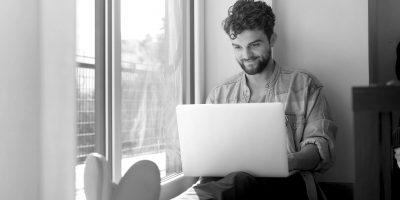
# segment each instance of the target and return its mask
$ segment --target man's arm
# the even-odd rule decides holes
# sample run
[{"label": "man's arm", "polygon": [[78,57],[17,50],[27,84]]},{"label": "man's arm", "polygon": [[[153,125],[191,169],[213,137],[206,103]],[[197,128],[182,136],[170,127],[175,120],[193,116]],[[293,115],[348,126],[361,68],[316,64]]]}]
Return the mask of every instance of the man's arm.
[{"label": "man's arm", "polygon": [[[295,160],[293,168],[296,168],[300,170],[308,170],[312,169],[313,171],[324,172],[332,166],[334,162],[335,139],[336,137],[337,127],[332,119],[327,101],[325,97],[321,92],[322,86],[315,84],[310,84],[308,91],[305,120],[305,126],[301,138],[299,152],[294,154]],[[319,161],[316,166],[312,165],[317,160]],[[307,149],[312,148],[313,150]]]},{"label": "man's arm", "polygon": [[315,168],[321,160],[317,146],[313,144],[309,144],[305,146],[298,152],[292,153],[288,155],[288,159],[289,171],[296,170],[310,170]]}]

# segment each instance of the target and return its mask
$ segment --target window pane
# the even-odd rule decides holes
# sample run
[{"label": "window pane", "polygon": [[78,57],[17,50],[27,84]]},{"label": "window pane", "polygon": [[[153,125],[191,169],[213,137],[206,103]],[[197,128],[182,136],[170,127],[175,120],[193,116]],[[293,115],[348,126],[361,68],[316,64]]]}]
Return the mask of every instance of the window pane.
[{"label": "window pane", "polygon": [[152,0],[141,1],[121,0],[121,116],[121,169],[122,176],[132,164],[139,160],[144,159],[152,160],[158,165],[162,177],[177,172],[181,171],[175,112],[175,106],[181,102],[182,96],[182,42],[178,35],[171,33],[182,33],[182,27],[175,20],[182,18],[181,9],[178,10],[180,1]]},{"label": "window pane", "polygon": [[95,68],[95,0],[76,0],[76,49],[76,76],[75,80],[76,90],[76,121],[77,143],[77,164],[75,168],[76,174],[76,200],[86,200],[83,188],[84,167],[84,163],[87,155],[95,151],[95,138],[96,140],[95,119]]}]

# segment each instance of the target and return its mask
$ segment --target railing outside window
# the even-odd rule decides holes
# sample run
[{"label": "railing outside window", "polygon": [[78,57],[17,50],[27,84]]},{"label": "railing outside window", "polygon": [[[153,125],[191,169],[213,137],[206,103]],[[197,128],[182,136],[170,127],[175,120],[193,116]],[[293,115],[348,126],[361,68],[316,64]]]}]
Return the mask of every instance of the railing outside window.
[{"label": "railing outside window", "polygon": [[84,63],[78,63],[76,70],[76,115],[77,123],[76,121],[77,135],[77,164],[83,164],[86,159],[87,155],[95,151],[95,86],[95,68],[94,64]]},{"label": "railing outside window", "polygon": [[[161,75],[156,71],[149,71],[141,69],[136,69],[137,63],[126,63],[122,73],[124,98],[122,100],[122,114],[124,117],[122,124],[122,134],[126,136],[123,140],[122,145],[122,149],[123,155],[127,155],[138,156],[148,154],[165,152],[165,136],[161,135],[162,129],[160,118],[162,115],[162,98],[160,98],[164,84],[159,77]],[[84,63],[79,63],[76,72],[76,92],[77,140],[77,156],[78,164],[83,164],[88,154],[95,152],[95,94],[95,68],[94,64]],[[146,133],[142,138],[141,133]],[[142,102],[148,97],[148,101]]]}]

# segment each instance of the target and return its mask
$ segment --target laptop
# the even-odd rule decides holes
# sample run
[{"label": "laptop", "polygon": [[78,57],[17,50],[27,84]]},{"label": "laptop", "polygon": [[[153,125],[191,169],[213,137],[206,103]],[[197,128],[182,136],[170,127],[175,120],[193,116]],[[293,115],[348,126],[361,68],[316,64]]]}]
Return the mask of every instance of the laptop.
[{"label": "laptop", "polygon": [[185,176],[211,176],[222,177],[232,172],[242,171],[250,174],[256,177],[289,177],[288,162],[286,144],[286,134],[284,108],[282,103],[249,103],[247,104],[202,104],[178,105],[176,108],[180,147],[181,151],[182,168]]}]

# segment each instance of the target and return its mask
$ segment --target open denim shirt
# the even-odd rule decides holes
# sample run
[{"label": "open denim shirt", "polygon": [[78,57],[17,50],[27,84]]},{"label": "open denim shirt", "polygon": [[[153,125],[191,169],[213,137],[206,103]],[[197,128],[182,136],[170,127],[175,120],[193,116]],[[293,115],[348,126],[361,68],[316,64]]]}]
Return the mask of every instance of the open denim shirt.
[{"label": "open denim shirt", "polygon": [[[280,102],[284,104],[286,120],[287,136],[287,147],[288,153],[293,153],[298,151],[308,144],[315,144],[318,148],[321,160],[314,170],[321,172],[325,171],[333,165],[334,161],[334,144],[337,128],[331,117],[327,101],[321,91],[323,86],[314,76],[304,71],[292,69],[286,69],[275,64],[275,68],[273,74],[269,79],[265,86],[265,102]],[[246,74],[241,72],[226,81],[212,90],[207,98],[206,103],[218,104],[237,103],[250,103],[250,90],[246,83]]]}]

